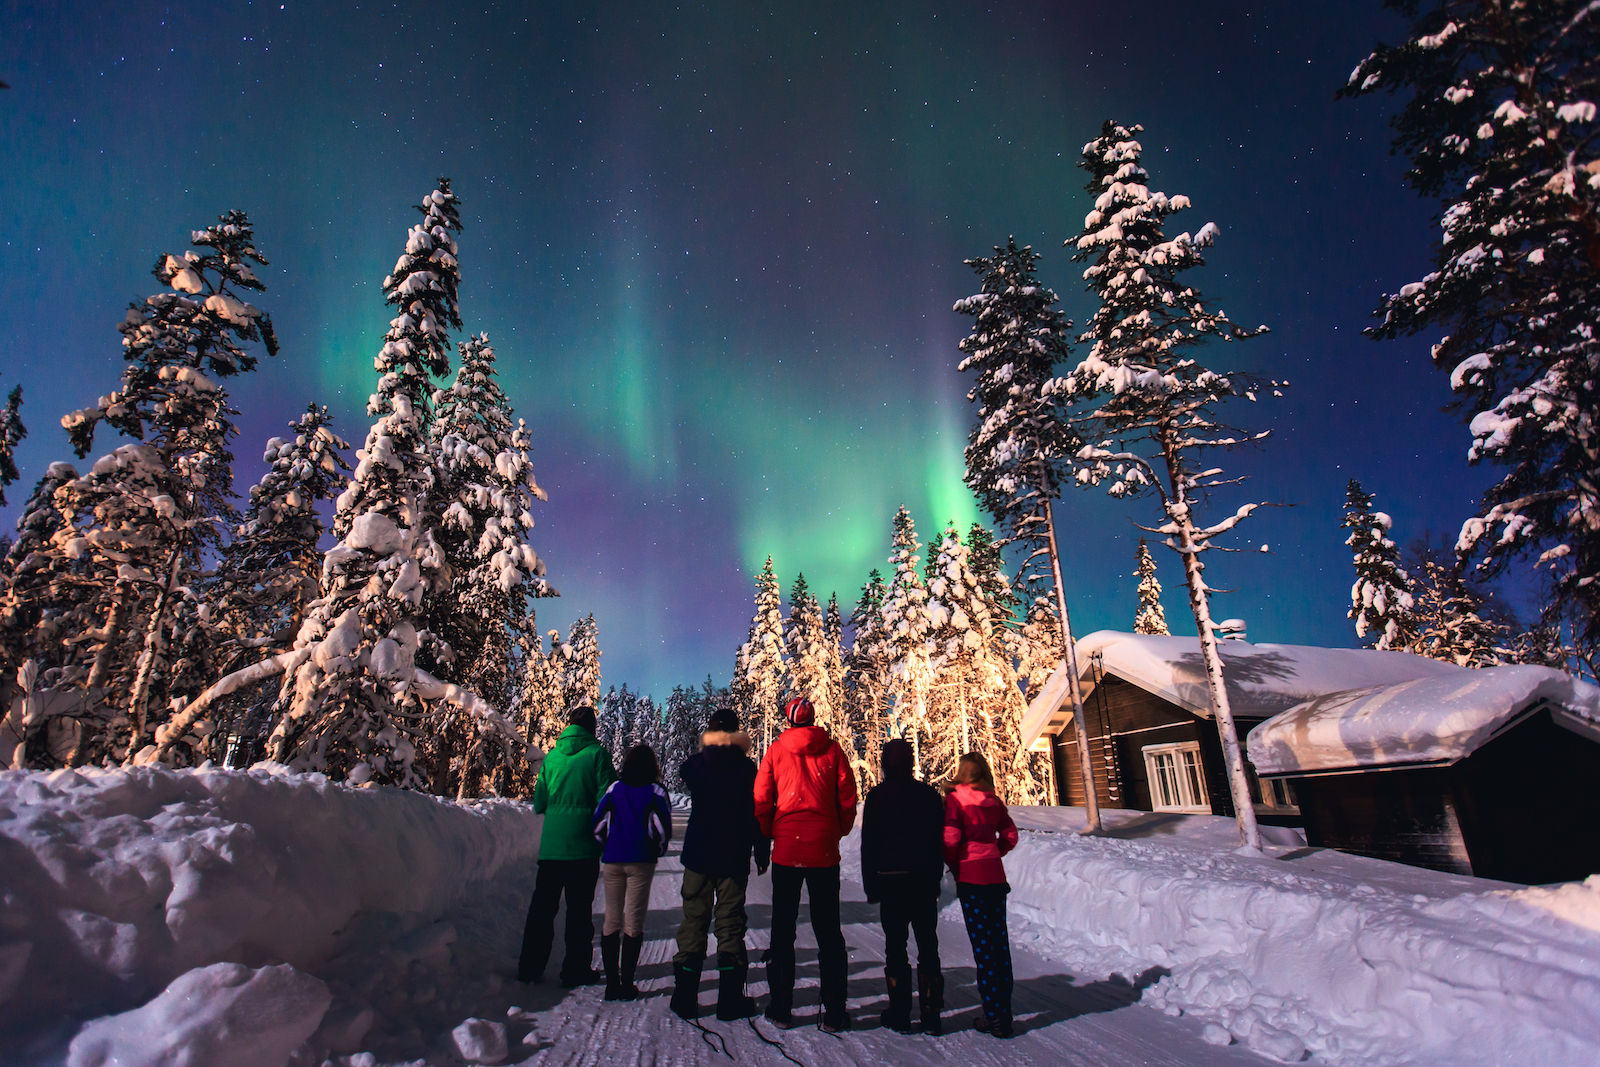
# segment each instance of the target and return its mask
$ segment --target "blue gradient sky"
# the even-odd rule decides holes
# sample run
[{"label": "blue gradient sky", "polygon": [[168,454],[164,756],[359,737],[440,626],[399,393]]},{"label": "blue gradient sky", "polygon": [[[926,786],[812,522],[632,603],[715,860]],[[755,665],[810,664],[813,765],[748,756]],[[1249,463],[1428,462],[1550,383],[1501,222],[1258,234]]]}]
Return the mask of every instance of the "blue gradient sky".
[{"label": "blue gradient sky", "polygon": [[[563,628],[592,610],[600,623],[604,680],[663,695],[674,683],[726,678],[751,616],[752,574],[771,552],[786,591],[797,571],[850,608],[869,568],[884,563],[895,507],[908,504],[922,533],[978,514],[959,477],[969,413],[955,348],[969,322],[949,309],[977,283],[963,261],[1014,234],[1043,252],[1042,273],[1080,323],[1091,310],[1063,247],[1089,209],[1076,159],[1106,117],[1141,124],[1153,186],[1194,199],[1184,227],[1216,221],[1223,235],[1196,283],[1236,319],[1274,332],[1215,357],[1291,380],[1287,396],[1238,414],[1274,434],[1259,451],[1219,462],[1252,478],[1238,497],[1296,504],[1249,521],[1238,543],[1273,551],[1214,559],[1215,615],[1245,617],[1253,639],[1348,645],[1349,557],[1337,524],[1347,478],[1360,477],[1406,537],[1457,528],[1488,479],[1464,464],[1468,437],[1427,357],[1428,338],[1378,344],[1359,336],[1380,294],[1422,274],[1435,236],[1432,206],[1402,187],[1402,164],[1389,156],[1386,101],[1333,102],[1351,66],[1401,27],[1371,5],[1029,3],[715,4],[505,5],[242,3],[28,4],[0,6],[0,273],[0,386],[24,385],[29,429],[5,525],[49,460],[71,458],[58,418],[115,387],[124,304],[154,290],[149,265],[228,207],[249,211],[272,267],[262,274],[284,352],[230,385],[240,416],[238,488],[260,476],[260,446],[310,400],[329,404],[342,435],[359,442],[386,310],[378,287],[435,176],[450,175],[463,202],[461,315],[495,343],[505,388],[534,431],[537,477],[550,494],[533,539],[563,597],[537,604],[540,626]],[[1132,626],[1135,521],[1152,522],[1153,506],[1070,491],[1061,505],[1076,630]],[[1157,556],[1174,630],[1193,632],[1174,556]]]}]

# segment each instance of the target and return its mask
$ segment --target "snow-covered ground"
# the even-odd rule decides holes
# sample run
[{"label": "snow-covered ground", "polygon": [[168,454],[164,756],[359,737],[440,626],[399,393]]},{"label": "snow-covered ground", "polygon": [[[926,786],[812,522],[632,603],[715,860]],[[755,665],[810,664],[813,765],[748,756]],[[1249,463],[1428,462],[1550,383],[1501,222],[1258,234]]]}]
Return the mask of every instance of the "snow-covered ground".
[{"label": "snow-covered ground", "polygon": [[[676,850],[663,861],[653,892],[639,979],[648,996],[636,1004],[604,1004],[596,987],[573,992],[512,981],[541,819],[512,801],[459,805],[397,790],[347,788],[265,767],[244,771],[0,772],[0,1064],[214,1064],[311,1067],[462,1063],[462,1048],[492,1062],[504,1041],[506,1063],[710,1064],[730,1060],[837,1067],[858,1063],[1231,1064],[1277,1060],[1356,1064],[1600,1064],[1600,882],[1529,890],[1305,848],[1282,830],[1264,860],[1236,855],[1233,823],[1209,817],[1110,811],[1111,837],[1080,839],[1075,809],[1017,809],[1024,840],[1009,860],[1019,1038],[1004,1044],[962,1028],[977,1004],[971,958],[950,889],[940,933],[952,1018],[945,1038],[901,1037],[876,1025],[883,1006],[881,933],[858,885],[854,848],[847,842],[844,916],[851,949],[850,999],[859,1029],[840,1037],[755,1023],[681,1022],[665,1009],[679,905]],[[771,883],[760,877],[750,887],[753,957],[767,945]],[[707,969],[701,1003],[711,1006],[715,973]],[[802,950],[801,987],[816,983]],[[816,998],[801,988],[802,1014]]]}]

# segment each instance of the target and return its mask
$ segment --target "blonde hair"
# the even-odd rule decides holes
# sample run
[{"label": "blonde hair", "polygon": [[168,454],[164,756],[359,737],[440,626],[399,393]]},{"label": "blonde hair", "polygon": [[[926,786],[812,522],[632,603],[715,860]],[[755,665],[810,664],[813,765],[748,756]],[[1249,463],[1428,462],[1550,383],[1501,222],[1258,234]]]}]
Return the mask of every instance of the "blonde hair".
[{"label": "blonde hair", "polygon": [[974,751],[960,756],[957,769],[952,781],[954,785],[970,785],[995,793],[995,783],[992,770],[988,762],[981,753]]}]

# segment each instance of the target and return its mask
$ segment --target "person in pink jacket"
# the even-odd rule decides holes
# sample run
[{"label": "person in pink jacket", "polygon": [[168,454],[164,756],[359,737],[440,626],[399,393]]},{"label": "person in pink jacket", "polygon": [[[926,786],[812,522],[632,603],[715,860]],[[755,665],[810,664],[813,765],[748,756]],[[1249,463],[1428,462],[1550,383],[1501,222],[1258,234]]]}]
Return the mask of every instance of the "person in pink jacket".
[{"label": "person in pink jacket", "polygon": [[1002,857],[1016,847],[1019,833],[1004,804],[996,796],[992,770],[982,754],[974,752],[962,756],[945,803],[944,849],[946,862],[954,875],[976,966],[978,985],[984,1012],[974,1023],[974,1029],[1002,1038],[1013,1037],[1012,1000],[1013,977],[1006,918],[1006,897],[1009,892]]}]

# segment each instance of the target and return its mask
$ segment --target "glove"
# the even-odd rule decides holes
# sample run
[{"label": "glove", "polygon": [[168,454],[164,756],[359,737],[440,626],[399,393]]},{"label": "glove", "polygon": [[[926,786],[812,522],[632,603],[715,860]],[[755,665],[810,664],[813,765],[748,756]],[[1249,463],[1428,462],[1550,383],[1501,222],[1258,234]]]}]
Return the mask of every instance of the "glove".
[{"label": "glove", "polygon": [[756,869],[758,876],[764,875],[767,872],[769,864],[758,862],[756,865]]}]

